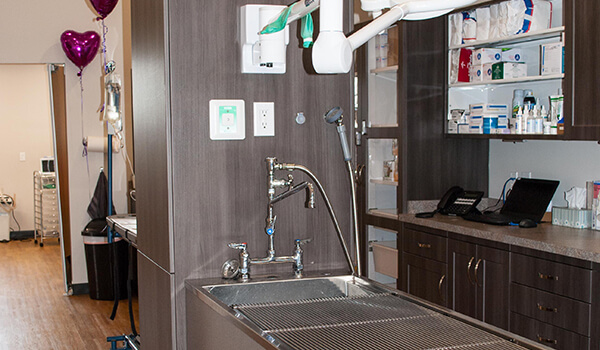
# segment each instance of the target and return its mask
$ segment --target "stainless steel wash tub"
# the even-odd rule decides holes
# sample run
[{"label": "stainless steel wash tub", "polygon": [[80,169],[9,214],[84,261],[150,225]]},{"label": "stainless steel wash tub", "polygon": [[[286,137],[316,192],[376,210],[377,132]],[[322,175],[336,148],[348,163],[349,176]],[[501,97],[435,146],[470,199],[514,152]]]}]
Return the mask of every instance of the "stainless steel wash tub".
[{"label": "stainless steel wash tub", "polygon": [[550,349],[509,333],[423,301],[406,294],[371,281],[350,276],[337,276],[282,280],[265,279],[242,283],[219,280],[193,280],[187,282],[187,336],[188,348],[255,349],[263,348],[278,349],[488,349]]}]

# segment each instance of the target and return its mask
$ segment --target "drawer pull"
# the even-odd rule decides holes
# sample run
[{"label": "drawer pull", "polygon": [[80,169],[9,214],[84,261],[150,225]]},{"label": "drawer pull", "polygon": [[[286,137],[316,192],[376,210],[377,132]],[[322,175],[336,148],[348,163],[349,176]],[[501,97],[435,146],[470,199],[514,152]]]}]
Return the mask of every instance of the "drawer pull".
[{"label": "drawer pull", "polygon": [[467,268],[467,273],[468,279],[470,283],[470,284],[475,285],[471,277],[471,267],[473,262],[475,258],[474,257],[470,257],[472,258],[470,259]]},{"label": "drawer pull", "polygon": [[543,336],[537,335],[538,341],[542,343],[555,344],[557,344],[557,340],[545,338],[541,337]]},{"label": "drawer pull", "polygon": [[418,242],[418,247],[420,248],[429,249],[431,248],[431,244],[422,243]]},{"label": "drawer pull", "polygon": [[447,275],[442,275],[439,281],[438,286],[438,292],[440,297],[443,302],[445,302],[445,300],[444,296],[442,292],[442,288],[443,282],[446,276]]},{"label": "drawer pull", "polygon": [[538,303],[537,306],[538,309],[542,311],[545,311],[557,313],[558,312],[558,308],[546,307]]},{"label": "drawer pull", "polygon": [[549,275],[541,274],[543,273],[538,273],[539,278],[541,279],[552,280],[557,281],[559,279],[558,276]]},{"label": "drawer pull", "polygon": [[474,272],[474,276],[475,284],[479,287],[484,287],[481,285],[479,285],[478,276],[478,271],[480,264],[482,261],[482,259],[478,259],[478,260],[475,266]]}]

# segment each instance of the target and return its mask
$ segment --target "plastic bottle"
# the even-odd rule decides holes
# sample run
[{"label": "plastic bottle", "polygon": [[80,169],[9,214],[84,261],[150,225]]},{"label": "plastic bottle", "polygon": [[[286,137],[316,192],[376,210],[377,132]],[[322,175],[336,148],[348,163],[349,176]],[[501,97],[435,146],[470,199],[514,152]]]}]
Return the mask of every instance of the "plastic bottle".
[{"label": "plastic bottle", "polygon": [[513,91],[512,110],[512,118],[516,118],[517,113],[520,107],[523,107],[524,101],[524,91],[520,89],[516,89]]},{"label": "plastic bottle", "polygon": [[528,127],[530,123],[529,119],[531,119],[530,117],[530,113],[529,109],[528,104],[525,104],[523,111],[523,134],[528,134],[530,129]]},{"label": "plastic bottle", "polygon": [[536,104],[536,100],[533,94],[533,90],[527,89],[528,90],[524,90],[524,106],[527,106],[529,111],[533,110],[533,109]]},{"label": "plastic bottle", "polygon": [[523,112],[521,107],[519,107],[516,116],[515,121],[515,125],[514,130],[516,134],[522,134],[523,132]]}]

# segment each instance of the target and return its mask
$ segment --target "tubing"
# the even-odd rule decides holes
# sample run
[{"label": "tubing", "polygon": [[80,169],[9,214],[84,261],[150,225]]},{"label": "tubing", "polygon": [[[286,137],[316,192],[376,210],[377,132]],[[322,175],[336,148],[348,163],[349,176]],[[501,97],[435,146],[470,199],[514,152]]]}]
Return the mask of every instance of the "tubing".
[{"label": "tubing", "polygon": [[333,222],[340,242],[344,251],[346,259],[351,270],[353,275],[356,275],[356,270],[353,264],[347,245],[343,236],[336,216],[333,210],[333,208],[329,199],[319,180],[317,178],[309,169],[301,165],[293,164],[281,164],[281,169],[297,170],[301,171],[308,175],[313,181],[317,186],[326,204],[328,211]]}]

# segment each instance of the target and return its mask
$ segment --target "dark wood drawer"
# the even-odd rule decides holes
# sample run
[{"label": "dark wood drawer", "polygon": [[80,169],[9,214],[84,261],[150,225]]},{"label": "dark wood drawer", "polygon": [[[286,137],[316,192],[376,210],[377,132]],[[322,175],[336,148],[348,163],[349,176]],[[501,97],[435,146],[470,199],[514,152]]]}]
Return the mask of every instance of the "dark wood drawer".
[{"label": "dark wood drawer", "polygon": [[561,350],[590,350],[589,338],[583,336],[576,333],[565,330],[519,314],[511,312],[511,327],[510,331],[512,332],[550,347]]},{"label": "dark wood drawer", "polygon": [[589,322],[591,307],[589,304],[535,289],[513,283],[511,286],[511,311],[556,326],[575,332],[585,336],[590,336]]},{"label": "dark wood drawer", "polygon": [[511,253],[511,269],[512,281],[524,285],[580,300],[586,302],[591,302],[591,270],[568,265],[514,253]]},{"label": "dark wood drawer", "polygon": [[404,229],[404,250],[412,254],[426,258],[431,259],[445,263],[447,263],[447,238],[423,232],[410,229]]}]

